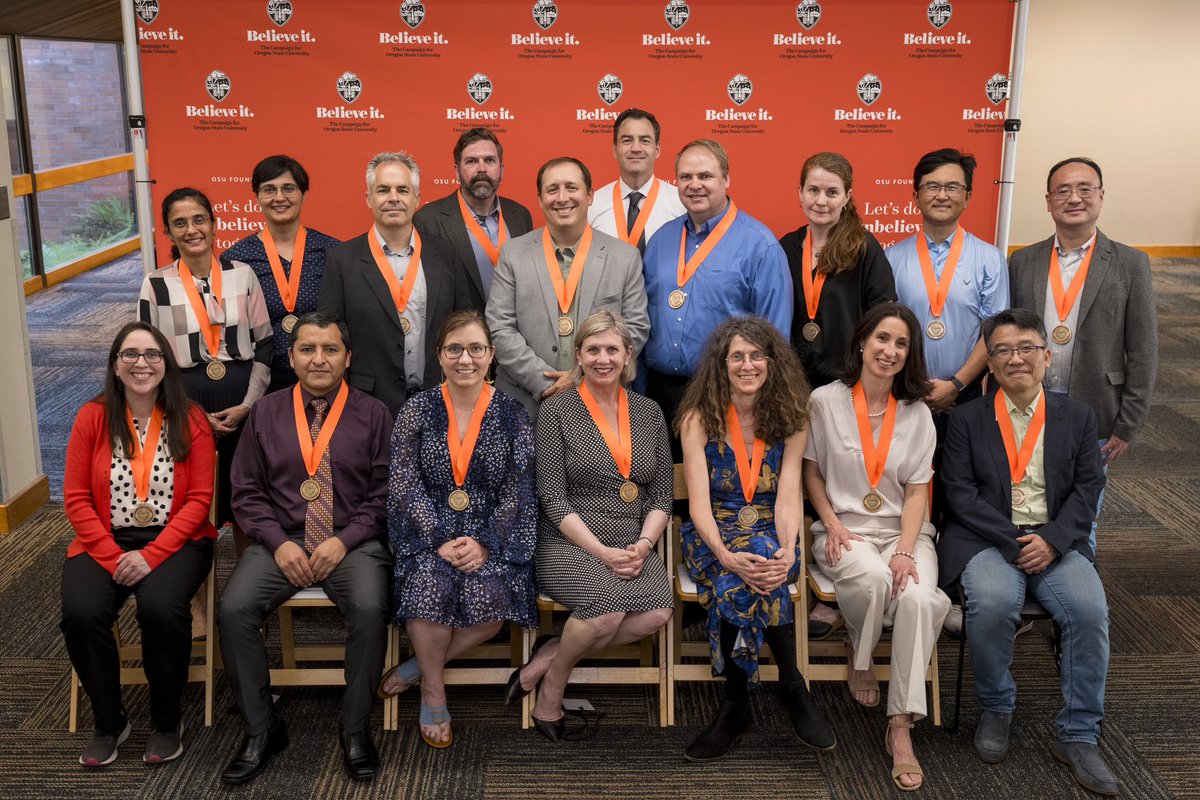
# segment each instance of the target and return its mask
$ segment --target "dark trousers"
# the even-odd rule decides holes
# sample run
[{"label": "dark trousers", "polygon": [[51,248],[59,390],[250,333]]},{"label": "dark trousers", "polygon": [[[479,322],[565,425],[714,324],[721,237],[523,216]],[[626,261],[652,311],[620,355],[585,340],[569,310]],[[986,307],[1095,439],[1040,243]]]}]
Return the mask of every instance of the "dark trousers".
[{"label": "dark trousers", "polygon": [[[940,478],[944,453],[944,446],[949,424],[950,413],[933,415],[936,434],[936,442],[933,463],[935,475],[932,488],[933,495],[930,521],[939,532],[945,530],[946,518],[948,511],[944,482]],[[958,396],[956,406],[961,405],[982,396],[982,380],[986,370],[978,378],[965,386]]]},{"label": "dark trousers", "polygon": [[[222,594],[219,612],[219,631],[225,670],[247,727],[247,735],[255,736],[268,731],[273,713],[270,692],[270,678],[266,649],[260,630],[266,617],[299,590],[281,572],[272,553],[258,543],[250,545],[242,554]],[[342,703],[342,727],[351,734],[366,729],[385,658],[392,556],[382,539],[371,539],[351,550],[321,585],[343,616],[347,632],[344,667],[346,686]],[[292,536],[292,541],[303,547],[303,533]]]},{"label": "dark trousers", "polygon": [[[190,541],[132,587],[117,584],[107,570],[85,553],[67,559],[63,569],[61,627],[72,664],[93,707],[96,732],[115,736],[123,729],[126,717],[121,698],[119,653],[111,628],[130,594],[137,596],[136,617],[141,631],[143,664],[149,685],[151,720],[155,731],[173,731],[181,720],[181,696],[186,683],[191,651],[191,600],[208,575],[213,559],[212,539]],[[127,551],[143,548],[156,537],[161,528],[121,529],[112,532],[118,545]]]}]

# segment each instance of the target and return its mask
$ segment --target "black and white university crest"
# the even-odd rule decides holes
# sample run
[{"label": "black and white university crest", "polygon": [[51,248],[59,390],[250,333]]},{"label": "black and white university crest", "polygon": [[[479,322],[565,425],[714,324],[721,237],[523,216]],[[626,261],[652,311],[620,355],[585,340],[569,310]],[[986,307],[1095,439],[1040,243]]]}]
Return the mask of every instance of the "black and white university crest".
[{"label": "black and white university crest", "polygon": [[347,71],[342,74],[337,80],[336,86],[338,95],[347,103],[352,103],[356,101],[363,91],[363,84],[361,80],[355,73]]},{"label": "black and white university crest", "polygon": [[1010,84],[1007,74],[996,73],[987,80],[985,91],[989,100],[994,104],[999,105],[1008,97]]},{"label": "black and white university crest", "polygon": [[727,86],[727,93],[731,100],[737,105],[743,105],[750,97],[753,90],[753,84],[750,78],[744,74],[738,73],[729,80]]},{"label": "black and white university crest", "polygon": [[467,86],[468,93],[475,103],[482,105],[489,99],[493,92],[493,83],[487,76],[481,73],[476,73],[469,80]]},{"label": "black and white university crest", "polygon": [[160,6],[158,0],[135,0],[134,5],[137,16],[147,25],[152,24],[159,14],[160,10]]},{"label": "black and white university crest", "polygon": [[871,73],[867,73],[858,81],[856,89],[858,95],[864,104],[871,105],[878,99],[882,92],[882,86],[881,79],[876,75]]},{"label": "black and white university crest", "polygon": [[666,5],[664,9],[664,15],[667,23],[673,30],[679,30],[686,24],[690,17],[690,8],[686,0],[671,0]]},{"label": "black and white university crest", "polygon": [[952,4],[943,0],[934,0],[927,6],[927,17],[935,29],[941,29],[948,23],[952,15]]},{"label": "black and white university crest", "polygon": [[617,101],[621,96],[623,92],[623,85],[621,79],[616,75],[611,73],[607,73],[599,80],[597,88],[601,99],[606,105],[611,105]]},{"label": "black and white university crest", "polygon": [[293,14],[293,4],[288,0],[268,0],[266,10],[268,16],[275,25],[281,27],[285,25],[291,18]]},{"label": "black and white university crest", "polygon": [[218,70],[213,70],[205,79],[205,87],[208,93],[214,100],[219,102],[224,100],[231,90],[231,82],[228,76],[224,73]]},{"label": "black and white university crest", "polygon": [[535,22],[541,29],[546,30],[553,26],[559,14],[558,6],[551,0],[537,0],[532,9],[532,15]]},{"label": "black and white university crest", "polygon": [[811,30],[819,22],[822,12],[822,8],[820,4],[817,0],[805,0],[798,4],[795,11],[797,22],[806,30]]},{"label": "black and white university crest", "polygon": [[424,21],[426,14],[426,9],[423,3],[418,0],[407,0],[401,4],[399,11],[401,18],[410,28],[415,29]]}]

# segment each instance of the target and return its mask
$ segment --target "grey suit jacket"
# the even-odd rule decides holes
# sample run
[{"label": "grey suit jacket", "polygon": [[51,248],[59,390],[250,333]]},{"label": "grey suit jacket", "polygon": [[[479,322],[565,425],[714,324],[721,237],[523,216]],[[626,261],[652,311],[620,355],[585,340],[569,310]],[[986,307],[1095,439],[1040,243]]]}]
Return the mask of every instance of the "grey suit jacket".
[{"label": "grey suit jacket", "polygon": [[[486,304],[486,298],[471,237],[462,218],[456,192],[423,206],[414,214],[414,224],[421,233],[438,236],[450,242],[465,265],[470,278],[474,304],[481,308]],[[533,227],[531,213],[517,202],[500,197],[501,214],[510,238],[515,238],[531,231]]]},{"label": "grey suit jacket", "polygon": [[[557,326],[560,310],[545,260],[542,242],[547,230],[543,227],[511,240],[502,247],[486,310],[486,319],[493,338],[497,365],[496,387],[522,401],[534,418],[543,392],[554,383],[542,373],[556,369],[559,341]],[[599,231],[593,231],[593,240],[576,296],[579,323],[596,310],[610,310],[620,313],[627,323],[633,336],[635,358],[648,338],[649,322],[641,258],[636,248]]]},{"label": "grey suit jacket", "polygon": [[[1113,434],[1126,441],[1133,441],[1148,416],[1157,370],[1157,316],[1149,260],[1145,253],[1113,241],[1097,230],[1094,254],[1079,299],[1079,318],[1069,380],[1069,396],[1090,405],[1096,411],[1099,437],[1106,439]],[[1014,252],[1009,260],[1012,305],[1043,315],[1047,298],[1048,270],[1054,243],[1053,237]]]}]

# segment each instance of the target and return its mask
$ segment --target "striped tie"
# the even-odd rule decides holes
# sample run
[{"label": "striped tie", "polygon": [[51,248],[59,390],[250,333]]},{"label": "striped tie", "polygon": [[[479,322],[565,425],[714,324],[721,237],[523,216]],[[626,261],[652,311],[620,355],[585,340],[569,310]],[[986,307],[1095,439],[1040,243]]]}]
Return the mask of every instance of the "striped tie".
[{"label": "striped tie", "polygon": [[[330,464],[330,445],[323,454],[314,478],[320,486],[320,495],[308,504],[305,522],[305,550],[310,553],[333,534],[332,504],[333,500],[332,475]],[[310,435],[315,443],[320,431],[329,402],[323,398],[315,398],[310,402],[315,412],[310,428]]]}]

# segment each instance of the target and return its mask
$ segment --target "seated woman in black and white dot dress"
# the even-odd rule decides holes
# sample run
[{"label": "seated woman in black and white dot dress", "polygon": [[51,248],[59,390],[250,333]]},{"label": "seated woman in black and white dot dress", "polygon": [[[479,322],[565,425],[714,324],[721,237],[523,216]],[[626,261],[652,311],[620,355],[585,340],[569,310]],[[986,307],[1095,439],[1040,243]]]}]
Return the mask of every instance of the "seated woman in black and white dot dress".
[{"label": "seated woman in black and white dot dress", "polygon": [[83,406],[76,418],[67,449],[64,489],[65,513],[75,532],[63,570],[61,625],[70,659],[90,700],[95,719],[95,732],[78,760],[87,768],[111,764],[131,727],[120,697],[118,650],[111,629],[127,597],[136,593],[144,669],[149,683],[151,728],[143,758],[150,765],[172,760],[182,754],[181,701],[191,653],[191,601],[211,568],[215,530],[208,518],[213,492],[214,440],[204,410],[188,400],[173,353],[164,335],[146,322],[132,322],[121,328],[110,349],[104,393]]},{"label": "seated woman in black and white dot dress", "polygon": [[574,377],[578,386],[542,401],[536,428],[537,491],[541,505],[535,571],[539,590],[572,610],[560,637],[539,640],[529,663],[513,673],[505,696],[508,703],[539,686],[533,717],[538,730],[553,742],[562,739],[564,716],[560,701],[576,662],[605,648],[635,642],[669,622],[674,602],[664,563],[654,548],[666,529],[672,505],[673,467],[665,421],[657,403],[624,388],[635,373],[632,337],[622,317],[609,311],[599,311],[586,318],[576,334]]}]

